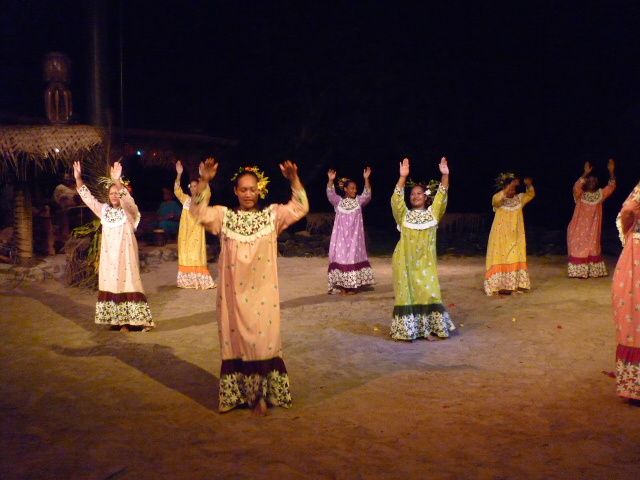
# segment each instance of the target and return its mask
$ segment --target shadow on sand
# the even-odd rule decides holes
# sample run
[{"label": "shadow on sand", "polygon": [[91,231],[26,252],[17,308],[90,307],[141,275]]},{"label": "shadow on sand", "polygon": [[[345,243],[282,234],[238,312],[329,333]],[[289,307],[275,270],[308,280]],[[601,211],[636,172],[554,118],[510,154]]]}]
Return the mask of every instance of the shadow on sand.
[{"label": "shadow on sand", "polygon": [[201,368],[174,355],[172,347],[156,344],[139,344],[131,343],[125,340],[113,340],[108,343],[92,347],[80,348],[67,348],[52,344],[50,349],[59,354],[71,357],[88,357],[109,356],[117,359],[127,365],[136,369],[159,383],[188,397],[208,409],[217,412],[218,406],[218,378]]},{"label": "shadow on sand", "polygon": [[[105,330],[93,323],[94,307],[74,302],[70,297],[50,292],[34,287],[25,292],[25,296],[35,299],[91,334],[91,340],[98,344],[96,346],[83,348],[67,348],[56,344],[49,347],[56,353],[71,357],[84,357],[111,356],[146,375],[163,385],[188,397],[208,409],[217,412],[218,386],[218,378],[205,370],[176,356],[171,347],[158,344],[135,343],[126,339],[135,335],[150,335],[145,333],[122,334]],[[206,317],[206,314],[190,316],[186,318]]]}]

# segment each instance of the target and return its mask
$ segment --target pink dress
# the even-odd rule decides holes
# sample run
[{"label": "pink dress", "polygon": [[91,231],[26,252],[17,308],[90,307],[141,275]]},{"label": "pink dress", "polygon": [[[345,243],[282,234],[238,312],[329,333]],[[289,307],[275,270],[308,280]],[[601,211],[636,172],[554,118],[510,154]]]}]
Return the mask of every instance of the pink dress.
[{"label": "pink dress", "polygon": [[567,230],[568,257],[568,276],[574,278],[602,277],[609,275],[602,257],[601,252],[602,203],[614,192],[616,186],[615,180],[610,180],[607,186],[594,192],[583,191],[584,179],[580,178],[574,185],[573,190],[575,205],[574,213]]},{"label": "pink dress", "polygon": [[135,231],[140,220],[140,213],[132,197],[125,188],[119,191],[120,207],[113,207],[94,198],[87,187],[85,184],[77,190],[82,200],[101,220],[102,234],[100,251],[98,300],[96,304],[95,322],[99,324],[115,325],[129,325],[147,327],[153,327],[154,325],[140,277],[138,248]]},{"label": "pink dress", "polygon": [[280,308],[277,265],[277,236],[285,229],[305,216],[309,209],[305,190],[292,191],[292,199],[286,204],[273,204],[262,210],[252,211],[242,211],[220,206],[209,207],[204,203],[191,202],[190,212],[213,234],[219,236],[221,249],[218,262],[217,321],[222,362],[219,387],[219,411],[224,412],[241,405],[254,406],[262,397],[269,405],[287,407],[291,406],[288,374],[282,356],[282,347],[280,333]]},{"label": "pink dress", "polygon": [[336,194],[334,186],[327,188],[327,196],[335,211],[335,216],[329,251],[328,284],[328,292],[332,293],[339,287],[346,289],[353,289],[375,284],[373,271],[369,262],[366,249],[363,223],[362,208],[371,201],[371,192],[366,188],[355,198],[343,198]]},{"label": "pink dress", "polygon": [[640,400],[640,182],[623,204],[617,220],[617,224],[624,247],[615,269],[612,286],[612,300],[617,337],[616,366],[617,395],[626,398]]}]

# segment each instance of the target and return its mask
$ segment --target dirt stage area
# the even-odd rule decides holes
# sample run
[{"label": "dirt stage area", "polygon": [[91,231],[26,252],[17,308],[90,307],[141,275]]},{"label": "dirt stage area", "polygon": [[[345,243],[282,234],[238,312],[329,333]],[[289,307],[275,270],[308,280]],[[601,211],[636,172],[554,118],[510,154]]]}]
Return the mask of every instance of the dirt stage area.
[{"label": "dirt stage area", "polygon": [[0,479],[28,479],[394,479],[640,479],[640,410],[615,397],[614,379],[604,374],[614,369],[615,342],[609,294],[610,278],[583,281],[566,279],[564,257],[531,257],[532,292],[505,298],[486,298],[482,290],[484,258],[443,256],[439,263],[444,297],[459,333],[447,341],[402,343],[388,337],[393,298],[390,257],[372,259],[378,282],[376,289],[350,298],[325,294],[327,262],[322,258],[283,258],[279,259],[285,359],[290,375],[294,406],[290,410],[272,409],[266,418],[254,418],[246,408],[217,414],[217,385],[220,360],[214,315],[215,293],[175,289],[175,263],[152,265],[142,278],[158,328],[150,333],[113,333],[93,324],[95,293],[63,286],[55,280],[11,286],[5,281],[0,300],[0,325],[2,333],[0,405],[2,417]]}]

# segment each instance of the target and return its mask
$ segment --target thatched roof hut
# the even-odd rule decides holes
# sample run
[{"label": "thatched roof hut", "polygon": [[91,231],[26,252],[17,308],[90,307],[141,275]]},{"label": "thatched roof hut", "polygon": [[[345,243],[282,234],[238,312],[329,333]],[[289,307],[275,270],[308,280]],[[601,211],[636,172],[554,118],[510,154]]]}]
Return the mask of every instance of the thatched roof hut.
[{"label": "thatched roof hut", "polygon": [[96,127],[85,125],[0,125],[0,178],[6,179],[11,178],[21,181],[30,181],[32,174],[42,172],[55,172],[62,168],[70,168],[73,162],[81,159],[103,143],[103,131]]}]

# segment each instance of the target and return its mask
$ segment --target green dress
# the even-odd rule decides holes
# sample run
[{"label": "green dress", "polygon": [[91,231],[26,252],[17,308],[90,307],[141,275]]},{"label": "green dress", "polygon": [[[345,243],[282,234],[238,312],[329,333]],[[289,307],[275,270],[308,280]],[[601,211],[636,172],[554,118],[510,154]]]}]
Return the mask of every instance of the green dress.
[{"label": "green dress", "polygon": [[435,335],[441,338],[447,338],[450,331],[456,329],[442,301],[437,271],[436,240],[437,223],[445,213],[447,201],[447,188],[440,185],[431,206],[425,209],[409,210],[406,205],[403,191],[396,187],[391,198],[391,205],[394,218],[401,233],[400,239],[394,251],[392,260],[395,301],[391,329],[391,338],[398,340],[412,340]]}]

